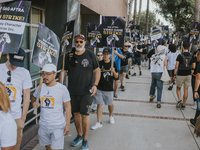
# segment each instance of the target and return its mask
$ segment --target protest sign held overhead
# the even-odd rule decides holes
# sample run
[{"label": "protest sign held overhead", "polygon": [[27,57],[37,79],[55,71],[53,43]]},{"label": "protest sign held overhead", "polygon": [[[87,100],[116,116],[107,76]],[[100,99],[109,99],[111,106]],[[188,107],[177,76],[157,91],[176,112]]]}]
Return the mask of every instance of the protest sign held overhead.
[{"label": "protest sign held overhead", "polygon": [[71,51],[72,47],[73,41],[74,28],[75,20],[74,20],[67,22],[63,27],[63,35],[61,41],[61,53],[62,55],[70,51]]},{"label": "protest sign held overhead", "polygon": [[125,42],[131,40],[131,34],[129,30],[128,29],[125,33],[125,34],[124,38]]},{"label": "protest sign held overhead", "polygon": [[0,52],[11,53],[16,54],[14,53],[18,53],[21,43],[27,18],[31,4],[31,2],[29,1],[24,1],[20,0],[22,1],[9,2],[5,3],[0,3]]},{"label": "protest sign held overhead", "polygon": [[88,40],[86,40],[89,47],[102,47],[102,25],[100,24],[88,23],[87,26],[87,34],[86,39]]},{"label": "protest sign held overhead", "polygon": [[150,35],[151,37],[151,41],[157,40],[161,38],[162,38],[162,28],[158,26],[153,26],[152,28],[151,26],[151,31]]},{"label": "protest sign held overhead", "polygon": [[169,27],[167,26],[162,26],[162,36],[165,41],[168,41],[169,37]]},{"label": "protest sign held overhead", "polygon": [[200,22],[193,22],[192,25],[191,30],[190,30],[188,39],[189,43],[197,43],[199,36],[200,26]]},{"label": "protest sign held overhead", "polygon": [[112,47],[122,47],[124,45],[124,41],[125,27],[126,22],[124,17],[116,17],[106,16],[102,16],[102,29],[103,27],[102,42],[103,46]]},{"label": "protest sign held overhead", "polygon": [[131,28],[131,36],[133,39],[140,40],[140,25],[132,25]]},{"label": "protest sign held overhead", "polygon": [[48,28],[42,24],[40,23],[39,22],[39,26],[35,42],[32,54],[31,61],[33,63],[38,66],[42,68],[45,64],[50,63],[51,63],[57,66],[59,55],[60,45],[60,41],[56,34]]}]

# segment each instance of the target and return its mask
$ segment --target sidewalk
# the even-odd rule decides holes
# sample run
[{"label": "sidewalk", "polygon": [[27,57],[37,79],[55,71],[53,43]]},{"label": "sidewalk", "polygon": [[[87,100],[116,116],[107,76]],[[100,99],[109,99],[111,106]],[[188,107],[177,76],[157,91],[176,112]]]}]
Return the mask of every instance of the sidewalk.
[{"label": "sidewalk", "polygon": [[[149,103],[149,93],[150,85],[151,81],[150,72],[146,67],[142,67],[142,76],[138,76],[138,71],[135,77],[130,76],[130,79],[126,79],[126,83],[125,85],[126,89],[123,93],[120,89],[117,93],[119,98],[114,99],[114,112],[115,124],[113,125],[109,124],[109,120],[107,106],[102,109],[104,113],[102,117],[102,121],[103,127],[95,130],[89,130],[88,141],[90,150],[154,150],[158,149],[163,150],[199,150],[200,144],[200,138],[196,138],[196,137],[193,133],[195,129],[190,126],[189,119],[194,117],[196,111],[190,108],[190,106],[193,105],[192,92],[191,88],[189,88],[189,96],[187,101],[185,110],[176,109],[175,106],[177,101],[176,90],[175,85],[172,91],[168,91],[168,83],[164,83],[162,98],[162,106],[159,110],[156,106],[156,99],[154,99],[154,103]],[[81,146],[75,147],[70,146],[71,141],[76,137],[76,130],[74,124],[70,124],[70,133],[65,137],[65,150],[79,150]],[[97,120],[95,112],[90,115],[90,127],[96,123]],[[46,149],[38,144],[33,150],[44,150]],[[32,141],[37,143],[37,137]]]}]

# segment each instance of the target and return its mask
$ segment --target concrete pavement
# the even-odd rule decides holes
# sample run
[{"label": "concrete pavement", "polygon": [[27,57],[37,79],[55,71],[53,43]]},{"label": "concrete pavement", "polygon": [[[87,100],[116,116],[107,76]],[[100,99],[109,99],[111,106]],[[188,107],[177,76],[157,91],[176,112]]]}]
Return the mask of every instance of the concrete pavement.
[{"label": "concrete pavement", "polygon": [[[154,103],[149,103],[149,92],[151,80],[151,76],[150,72],[146,67],[142,67],[142,76],[138,76],[138,71],[136,77],[130,76],[130,79],[126,79],[125,90],[124,92],[118,89],[118,98],[114,100],[114,112],[115,124],[113,125],[109,124],[109,120],[107,106],[102,109],[104,113],[102,117],[102,121],[103,127],[98,129],[89,131],[88,139],[89,149],[92,150],[153,150],[157,149],[164,150],[199,150],[200,142],[200,138],[196,138],[193,133],[194,129],[190,126],[189,119],[194,117],[196,111],[190,108],[190,106],[193,105],[192,92],[191,88],[189,88],[189,96],[187,101],[185,110],[176,109],[175,106],[177,101],[176,90],[175,85],[172,91],[167,91],[168,85],[167,81],[164,85],[162,97],[162,106],[159,110],[156,106],[156,98],[154,99]],[[79,150],[81,146],[73,147],[70,146],[71,141],[76,137],[76,131],[74,124],[70,124],[70,133],[65,137],[65,143],[64,150]],[[31,142],[37,144],[33,150],[45,150],[45,148],[39,145],[37,137]],[[92,113],[90,116],[91,119],[90,123],[90,127],[96,123],[96,114]]]}]

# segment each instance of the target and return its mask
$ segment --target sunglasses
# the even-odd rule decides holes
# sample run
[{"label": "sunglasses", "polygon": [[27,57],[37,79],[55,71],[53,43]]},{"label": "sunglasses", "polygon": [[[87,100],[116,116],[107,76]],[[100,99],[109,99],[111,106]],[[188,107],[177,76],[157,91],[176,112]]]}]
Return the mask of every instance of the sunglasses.
[{"label": "sunglasses", "polygon": [[130,46],[124,46],[127,47],[132,47]]},{"label": "sunglasses", "polygon": [[97,55],[98,57],[103,55]]},{"label": "sunglasses", "polygon": [[11,82],[11,73],[10,69],[7,73],[7,75],[10,77],[7,78],[7,82]]},{"label": "sunglasses", "polygon": [[75,43],[81,43],[82,45],[83,41],[75,41]]}]

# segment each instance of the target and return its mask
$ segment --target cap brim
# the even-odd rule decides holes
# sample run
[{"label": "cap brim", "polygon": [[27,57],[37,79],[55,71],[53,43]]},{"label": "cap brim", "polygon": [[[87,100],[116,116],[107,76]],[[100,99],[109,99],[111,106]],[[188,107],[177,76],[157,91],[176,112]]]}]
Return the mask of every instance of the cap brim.
[{"label": "cap brim", "polygon": [[10,61],[10,64],[18,67],[24,67],[24,61],[17,61],[13,59],[8,60]]}]

